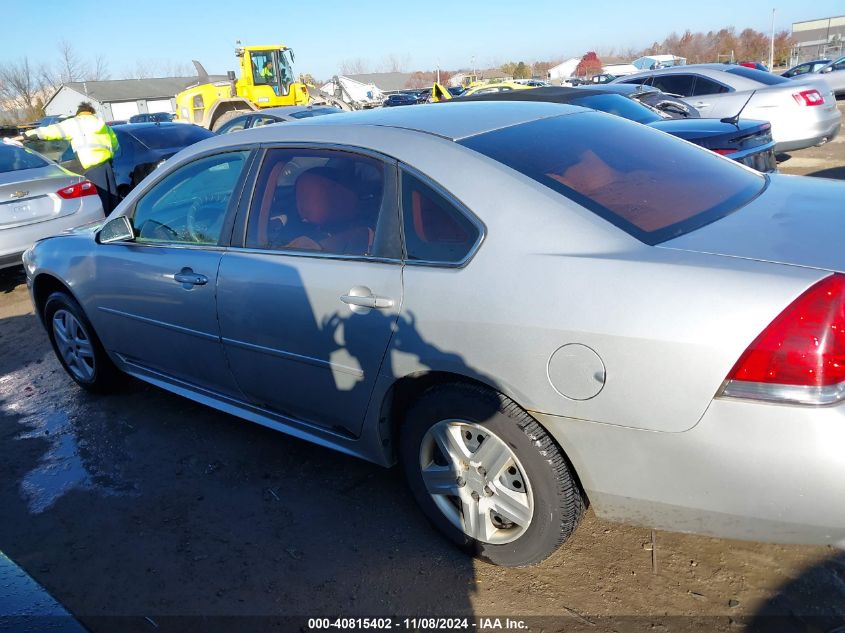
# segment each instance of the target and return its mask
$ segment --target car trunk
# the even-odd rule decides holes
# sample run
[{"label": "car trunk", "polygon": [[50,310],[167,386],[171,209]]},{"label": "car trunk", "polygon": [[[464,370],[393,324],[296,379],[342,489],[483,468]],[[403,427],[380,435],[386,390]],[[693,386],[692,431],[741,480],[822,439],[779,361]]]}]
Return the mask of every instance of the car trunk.
[{"label": "car trunk", "polygon": [[60,215],[63,201],[55,192],[81,181],[80,177],[69,173],[54,164],[38,168],[0,173],[0,229],[9,228],[44,221]]},{"label": "car trunk", "polygon": [[826,179],[772,174],[768,188],[750,203],[726,217],[680,237],[661,243],[661,247],[836,271],[845,272],[845,252],[842,248],[842,236],[845,231],[845,183]]}]

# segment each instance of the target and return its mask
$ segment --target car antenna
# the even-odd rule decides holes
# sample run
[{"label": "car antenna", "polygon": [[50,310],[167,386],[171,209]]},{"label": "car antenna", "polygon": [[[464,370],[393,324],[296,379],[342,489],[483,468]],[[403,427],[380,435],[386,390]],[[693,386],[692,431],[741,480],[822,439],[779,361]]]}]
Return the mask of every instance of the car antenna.
[{"label": "car antenna", "polygon": [[722,118],[720,122],[731,124],[737,126],[740,116],[756,92],[756,90],[753,90],[746,101],[740,109],[734,116],[730,117]]}]

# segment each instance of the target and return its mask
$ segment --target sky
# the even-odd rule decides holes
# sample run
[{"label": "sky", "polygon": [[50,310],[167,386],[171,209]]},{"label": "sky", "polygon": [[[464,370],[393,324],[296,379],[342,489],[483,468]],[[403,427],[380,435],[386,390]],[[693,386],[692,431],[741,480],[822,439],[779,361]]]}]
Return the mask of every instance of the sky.
[{"label": "sky", "polygon": [[430,0],[426,2],[395,0],[268,0],[237,3],[230,0],[159,0],[94,2],[90,0],[10,2],[2,11],[6,28],[0,42],[0,64],[26,57],[36,65],[56,62],[58,41],[66,39],[84,61],[104,54],[112,78],[119,78],[139,60],[187,64],[197,58],[212,75],[238,69],[233,47],[238,39],[245,45],[286,44],[297,54],[294,70],[324,80],[337,73],[345,60],[363,59],[370,71],[383,70],[388,55],[400,59],[404,71],[493,67],[509,61],[530,61],[579,56],[590,50],[640,49],[674,32],[715,30],[731,25],[740,30],[749,27],[768,33],[775,8],[775,30],[790,29],[793,22],[845,14],[843,0],[823,0],[779,6],[755,0],[712,0],[708,2],[633,0],[521,0]]}]

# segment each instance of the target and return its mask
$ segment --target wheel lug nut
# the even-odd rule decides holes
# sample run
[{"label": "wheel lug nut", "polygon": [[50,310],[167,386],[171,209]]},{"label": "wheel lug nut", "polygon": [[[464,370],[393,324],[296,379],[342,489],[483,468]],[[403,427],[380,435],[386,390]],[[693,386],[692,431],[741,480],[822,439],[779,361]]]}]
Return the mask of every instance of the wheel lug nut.
[{"label": "wheel lug nut", "polygon": [[491,488],[490,487],[485,485],[484,490],[485,497],[486,496],[492,496],[493,492]]},{"label": "wheel lug nut", "polygon": [[486,476],[486,470],[484,467],[480,466],[477,469],[478,474],[479,474],[482,476]]},{"label": "wheel lug nut", "polygon": [[464,478],[462,477],[457,477],[456,483],[458,487],[464,487],[466,484],[466,482]]},{"label": "wheel lug nut", "polygon": [[474,491],[471,494],[471,496],[473,500],[478,501],[479,499],[480,498],[478,493]]}]

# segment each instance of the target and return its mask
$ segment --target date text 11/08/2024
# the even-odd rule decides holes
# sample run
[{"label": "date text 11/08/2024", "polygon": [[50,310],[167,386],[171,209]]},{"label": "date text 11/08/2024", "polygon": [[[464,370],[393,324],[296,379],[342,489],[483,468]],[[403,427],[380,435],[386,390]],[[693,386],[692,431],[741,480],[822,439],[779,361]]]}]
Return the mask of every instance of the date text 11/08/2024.
[{"label": "date text 11/08/2024", "polygon": [[474,621],[467,618],[449,618],[427,617],[392,618],[388,617],[366,618],[359,617],[351,618],[308,618],[308,630],[371,630],[380,631],[395,630],[418,631],[422,630],[443,631],[474,631],[519,630],[528,630],[528,624],[523,620],[506,617],[484,617]]}]

